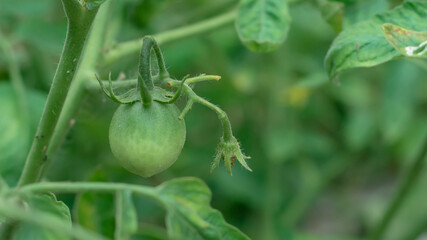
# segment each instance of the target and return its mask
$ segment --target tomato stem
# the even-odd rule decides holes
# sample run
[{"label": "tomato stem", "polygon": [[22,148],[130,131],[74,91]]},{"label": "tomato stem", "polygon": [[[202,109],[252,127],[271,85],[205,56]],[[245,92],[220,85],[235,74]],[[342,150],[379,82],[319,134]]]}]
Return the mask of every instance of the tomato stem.
[{"label": "tomato stem", "polygon": [[86,38],[94,18],[99,8],[90,10],[83,7],[78,1],[70,0],[62,0],[68,22],[66,39],[59,63],[52,84],[42,116],[36,134],[40,136],[43,135],[43,138],[35,138],[30,151],[22,174],[18,185],[21,186],[38,181],[48,156],[45,149],[49,147],[52,136],[60,114],[62,110],[65,100],[73,78],[76,71]]},{"label": "tomato stem", "polygon": [[143,196],[148,197],[160,203],[162,203],[157,194],[155,189],[151,187],[146,186],[123,183],[99,182],[43,182],[37,183],[30,184],[20,188],[19,191],[24,192],[42,193],[46,192],[61,193],[71,193],[94,192],[104,193],[107,192],[113,193],[119,191],[128,190],[136,194]]},{"label": "tomato stem", "polygon": [[[205,81],[219,81],[221,78],[221,76],[215,75],[202,75],[194,77],[190,77],[184,82],[188,85]],[[127,89],[133,87],[137,84],[137,79],[127,79],[129,80],[114,81],[112,82],[114,89]],[[86,82],[86,89],[89,91],[99,91],[99,88],[100,84],[96,81],[92,81],[92,80]],[[180,82],[174,79],[165,79],[170,86],[179,86]],[[110,83],[106,80],[102,80],[102,84],[104,85],[108,85]],[[155,81],[160,77],[157,76],[152,76],[152,80]]]},{"label": "tomato stem", "polygon": [[146,84],[146,81],[144,81],[141,75],[142,74],[138,74],[138,84],[139,86],[142,103],[144,106],[148,106],[151,105],[152,101],[152,97],[150,93],[149,89]]},{"label": "tomato stem", "polygon": [[159,69],[159,76],[160,80],[164,79],[169,77],[161,50],[154,38],[151,36],[147,36],[143,38],[142,47],[140,53],[139,64],[138,69],[139,69],[137,86],[140,90],[141,99],[143,103],[143,105],[148,106],[152,103],[152,98],[150,92],[154,87],[152,78],[151,65],[151,51],[154,50],[158,65]]},{"label": "tomato stem", "polygon": [[197,102],[201,104],[206,106],[216,112],[221,123],[223,128],[223,137],[225,142],[231,141],[233,138],[231,124],[226,113],[220,108],[212,103],[203,98],[199,96],[186,84],[184,84],[184,90],[187,95],[193,102]]},{"label": "tomato stem", "polygon": [[[157,34],[153,36],[157,41],[161,45],[170,42],[180,40],[185,38],[210,32],[218,28],[226,26],[231,24],[235,19],[236,15],[236,11],[234,9],[233,11],[225,13],[221,15],[190,25],[170,30]],[[107,53],[104,57],[103,65],[108,66],[125,58],[131,56],[136,55],[140,49],[141,44],[144,38],[137,39],[124,42],[119,44],[109,51]]]},{"label": "tomato stem", "polygon": [[[47,150],[47,154],[52,159],[64,140],[68,131],[71,127],[70,121],[75,113],[83,98],[85,85],[93,81],[91,81],[95,74],[95,68],[100,56],[99,52],[102,50],[106,40],[106,31],[109,21],[111,21],[111,10],[116,2],[112,0],[108,0],[103,4],[94,20],[90,33],[88,37],[85,49],[82,53],[80,65],[76,72],[65,101],[63,109],[60,115],[48,149]],[[50,164],[49,158],[47,164]],[[99,89],[99,83],[98,85],[98,91]]]},{"label": "tomato stem", "polygon": [[138,70],[139,68],[139,73],[144,81],[149,90],[153,89],[154,85],[152,80],[151,65],[151,51],[154,50],[158,65],[159,69],[159,74],[160,80],[164,79],[169,77],[164,60],[162,53],[159,46],[155,40],[152,36],[144,36],[142,46],[140,53],[139,63]]}]

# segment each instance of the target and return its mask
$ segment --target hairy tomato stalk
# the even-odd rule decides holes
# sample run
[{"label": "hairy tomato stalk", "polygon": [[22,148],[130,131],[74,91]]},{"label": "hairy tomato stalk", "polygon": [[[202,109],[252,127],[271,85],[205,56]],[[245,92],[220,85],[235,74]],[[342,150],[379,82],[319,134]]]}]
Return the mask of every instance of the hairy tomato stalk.
[{"label": "hairy tomato stalk", "polygon": [[55,127],[57,123],[73,78],[77,68],[84,45],[92,23],[95,17],[99,7],[89,9],[78,1],[72,0],[62,0],[68,23],[66,39],[64,45],[60,60],[58,65],[41,119],[22,174],[18,185],[21,186],[38,181],[44,166],[49,156],[46,151],[49,146]]}]

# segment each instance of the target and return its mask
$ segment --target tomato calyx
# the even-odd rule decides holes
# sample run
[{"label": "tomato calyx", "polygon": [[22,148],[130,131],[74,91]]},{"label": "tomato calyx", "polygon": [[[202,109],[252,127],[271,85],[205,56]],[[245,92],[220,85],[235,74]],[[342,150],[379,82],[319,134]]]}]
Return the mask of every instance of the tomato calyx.
[{"label": "tomato calyx", "polygon": [[[154,101],[165,103],[172,103],[180,96],[180,90],[178,90],[176,94],[174,94],[160,87],[154,85],[153,78],[159,82],[163,82],[167,79],[169,79],[169,75],[160,49],[157,43],[152,36],[144,36],[139,61],[137,83],[135,87],[122,94],[118,95],[114,93],[112,80],[111,79],[111,73],[109,76],[109,84],[108,89],[96,75],[96,77],[102,89],[107,96],[114,101],[120,104],[132,104],[136,102],[142,102],[143,105],[148,106]],[[154,50],[159,70],[159,74],[154,77],[152,76],[151,65],[151,52]]]},{"label": "tomato calyx", "polygon": [[253,171],[246,162],[246,159],[250,159],[250,157],[244,155],[240,147],[240,145],[236,138],[233,136],[226,142],[222,136],[218,145],[216,154],[211,166],[210,172],[212,172],[219,164],[221,160],[223,160],[227,170],[230,175],[232,175],[231,166],[234,166],[234,161],[236,160],[246,169],[251,172]]},{"label": "tomato calyx", "polygon": [[[140,89],[136,87],[129,89],[121,94],[116,94],[113,89],[113,82],[110,74],[109,79],[109,85],[107,88],[104,84],[102,80],[101,81],[97,75],[96,77],[100,85],[106,96],[113,100],[115,102],[121,104],[132,104],[136,102],[143,102],[145,101],[141,98],[141,94],[139,93]],[[152,90],[148,93],[152,100],[163,103],[169,102],[173,98],[175,94],[160,87],[154,86]]]}]

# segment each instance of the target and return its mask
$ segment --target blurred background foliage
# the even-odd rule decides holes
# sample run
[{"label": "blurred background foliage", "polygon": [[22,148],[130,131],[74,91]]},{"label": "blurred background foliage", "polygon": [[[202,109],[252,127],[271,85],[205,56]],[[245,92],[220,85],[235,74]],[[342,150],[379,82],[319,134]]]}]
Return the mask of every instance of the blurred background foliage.
[{"label": "blurred background foliage", "polygon": [[[212,205],[223,213],[226,220],[254,239],[295,239],[299,240],[322,239],[360,239],[370,232],[382,215],[398,185],[400,177],[415,156],[427,131],[426,62],[403,59],[390,62],[373,68],[353,70],[345,73],[336,81],[329,81],[323,65],[325,54],[338,31],[402,3],[398,0],[343,0],[334,2],[323,0],[289,0],[292,23],[286,43],[277,51],[263,54],[250,52],[241,44],[232,25],[199,37],[194,37],[162,46],[167,65],[172,76],[180,78],[187,74],[196,75],[201,73],[222,75],[220,83],[205,83],[197,86],[198,93],[224,109],[229,115],[235,133],[246,153],[253,158],[248,162],[254,172],[247,172],[240,165],[233,168],[233,177],[229,176],[223,166],[209,175],[209,168],[221,133],[219,121],[213,112],[198,105],[186,116],[187,140],[182,153],[177,162],[165,172],[148,179],[143,179],[126,171],[119,166],[110,152],[108,141],[108,126],[116,105],[102,94],[101,90],[87,92],[73,120],[74,124],[46,176],[47,181],[79,181],[86,180],[128,182],[153,186],[175,177],[195,176],[204,180],[213,192]],[[0,151],[1,172],[6,171],[4,161],[22,165],[40,114],[36,109],[42,109],[43,99],[47,94],[64,39],[66,24],[60,1],[50,0],[1,0],[0,5],[0,25],[3,38],[10,42],[27,90],[39,98],[30,102],[30,115],[27,122],[31,127],[31,134],[22,133],[21,129],[5,132],[20,122],[10,80],[9,59],[4,54],[0,55]],[[117,42],[152,34],[214,16],[235,7],[237,0],[121,0],[112,14],[117,17],[108,28],[118,29]],[[384,238],[390,240],[415,239],[427,230],[427,174],[423,174],[415,190],[411,192],[407,202],[393,221]],[[77,197],[65,194],[59,196],[73,211],[73,218],[82,225],[99,231],[108,236],[113,233],[107,228],[113,224],[112,196],[88,194]],[[140,226],[140,239],[165,239],[162,209],[150,201],[135,198]],[[138,61],[135,55],[99,73],[105,76],[111,71],[115,77],[122,73],[131,77],[135,75]],[[19,176],[19,171],[6,179],[14,184]]]}]

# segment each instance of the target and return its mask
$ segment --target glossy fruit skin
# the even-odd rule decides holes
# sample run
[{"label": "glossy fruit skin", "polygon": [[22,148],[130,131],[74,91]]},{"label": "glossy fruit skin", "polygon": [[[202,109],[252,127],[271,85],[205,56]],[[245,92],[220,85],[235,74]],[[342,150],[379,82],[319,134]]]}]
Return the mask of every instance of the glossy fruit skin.
[{"label": "glossy fruit skin", "polygon": [[122,166],[129,171],[138,175],[145,177],[149,177],[163,171],[171,166],[177,159],[180,154],[185,142],[186,134],[185,122],[182,120],[178,120],[179,112],[178,108],[173,104],[164,104],[153,101],[149,106],[143,106],[141,102],[137,102],[132,104],[123,104],[119,106],[114,115],[111,122],[109,132],[109,139],[112,152]]}]

